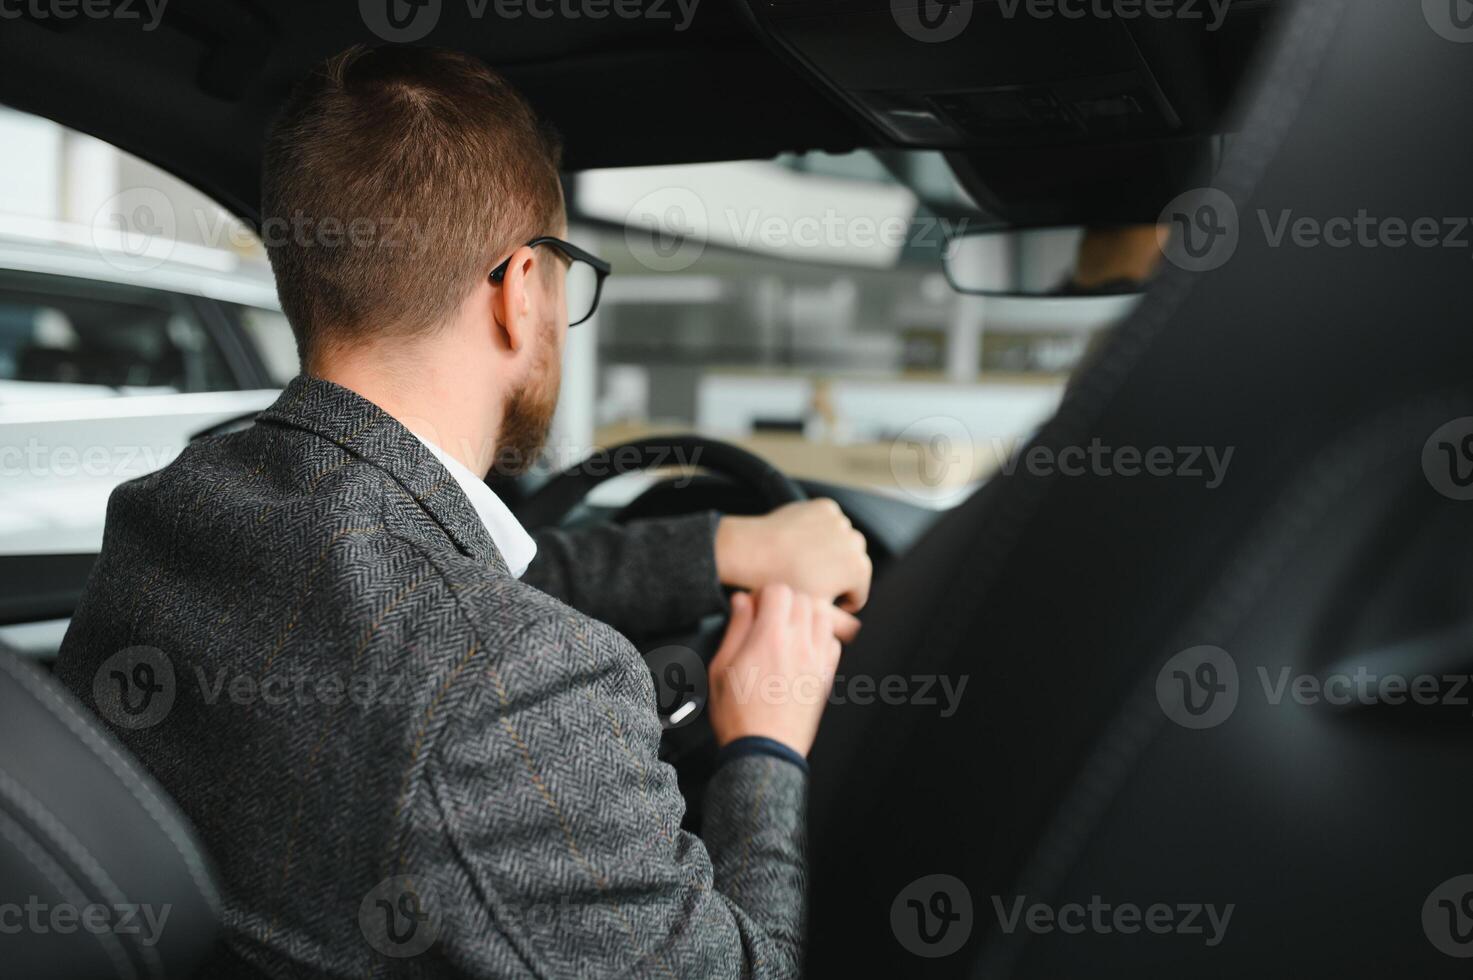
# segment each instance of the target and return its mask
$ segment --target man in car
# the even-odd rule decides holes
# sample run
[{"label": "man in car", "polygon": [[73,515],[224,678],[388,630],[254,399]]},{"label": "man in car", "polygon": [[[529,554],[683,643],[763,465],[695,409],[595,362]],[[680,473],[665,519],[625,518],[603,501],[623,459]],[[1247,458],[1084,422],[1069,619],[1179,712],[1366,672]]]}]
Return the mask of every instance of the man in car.
[{"label": "man in car", "polygon": [[[870,585],[863,540],[830,501],[791,506],[761,518],[686,517],[587,532],[528,534],[481,478],[493,468],[514,473],[536,455],[554,411],[568,311],[564,284],[572,265],[590,258],[567,244],[556,149],[526,104],[498,75],[466,56],[406,47],[334,57],[294,94],[268,140],[262,199],[270,257],[305,370],[250,430],[193,444],[171,467],[119,488],[110,501],[104,547],[61,651],[58,675],[114,725],[199,827],[226,884],[225,936],[208,976],[793,976],[803,941],[805,762],[840,652]],[[620,628],[653,634],[725,609],[721,584],[737,587],[724,640],[710,670],[709,715],[721,752],[705,793],[701,838],[685,833],[674,771],[657,758],[661,732],[649,673]]]}]

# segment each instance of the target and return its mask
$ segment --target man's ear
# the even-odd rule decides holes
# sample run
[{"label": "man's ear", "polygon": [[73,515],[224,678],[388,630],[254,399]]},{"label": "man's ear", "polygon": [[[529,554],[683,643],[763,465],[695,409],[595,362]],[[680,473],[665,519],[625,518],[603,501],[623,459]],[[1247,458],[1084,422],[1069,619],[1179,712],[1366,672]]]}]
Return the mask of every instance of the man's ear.
[{"label": "man's ear", "polygon": [[539,263],[542,258],[531,247],[521,246],[512,254],[499,288],[493,292],[492,300],[494,320],[501,333],[499,340],[513,353],[519,352],[530,339],[537,326],[542,296],[537,285],[543,273]]}]

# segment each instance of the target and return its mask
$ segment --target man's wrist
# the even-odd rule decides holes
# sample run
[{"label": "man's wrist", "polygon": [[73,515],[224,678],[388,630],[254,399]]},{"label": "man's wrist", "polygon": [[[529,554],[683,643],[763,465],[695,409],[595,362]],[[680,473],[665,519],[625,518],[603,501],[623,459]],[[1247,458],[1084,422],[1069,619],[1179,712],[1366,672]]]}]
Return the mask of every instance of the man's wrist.
[{"label": "man's wrist", "polygon": [[722,584],[735,587],[751,587],[753,583],[750,537],[754,518],[722,514],[718,519],[714,543],[714,551],[717,576]]}]

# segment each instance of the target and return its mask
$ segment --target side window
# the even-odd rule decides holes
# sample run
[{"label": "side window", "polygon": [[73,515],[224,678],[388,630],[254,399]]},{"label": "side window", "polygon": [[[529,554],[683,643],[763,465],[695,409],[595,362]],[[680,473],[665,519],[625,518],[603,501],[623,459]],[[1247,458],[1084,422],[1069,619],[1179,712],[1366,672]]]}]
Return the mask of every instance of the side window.
[{"label": "side window", "polygon": [[219,347],[186,298],[164,292],[54,276],[0,273],[0,401],[32,401],[80,395],[72,386],[99,386],[123,392],[199,392],[229,390],[239,386]]},{"label": "side window", "polygon": [[279,386],[284,386],[299,373],[299,361],[296,342],[287,318],[281,312],[246,306],[230,308],[246,336],[258,352],[272,382]]}]

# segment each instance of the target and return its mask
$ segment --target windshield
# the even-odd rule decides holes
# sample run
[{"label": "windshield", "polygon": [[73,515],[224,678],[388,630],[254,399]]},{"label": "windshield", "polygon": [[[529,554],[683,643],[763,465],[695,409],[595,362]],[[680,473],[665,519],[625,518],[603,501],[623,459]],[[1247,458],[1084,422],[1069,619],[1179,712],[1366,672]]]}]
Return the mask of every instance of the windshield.
[{"label": "windshield", "polygon": [[[950,506],[1010,459],[1030,433],[1056,409],[1069,375],[1122,307],[1103,317],[1079,304],[958,294],[942,271],[948,241],[987,224],[937,152],[814,154],[772,160],[584,172],[571,181],[570,208],[580,242],[612,260],[615,268],[595,323],[572,334],[559,437],[575,444],[611,445],[642,434],[688,430],[740,443],[796,477],[896,494],[929,506]],[[1052,286],[1075,255],[1079,236],[1065,231],[1049,249],[1033,248],[1024,276]]]}]

